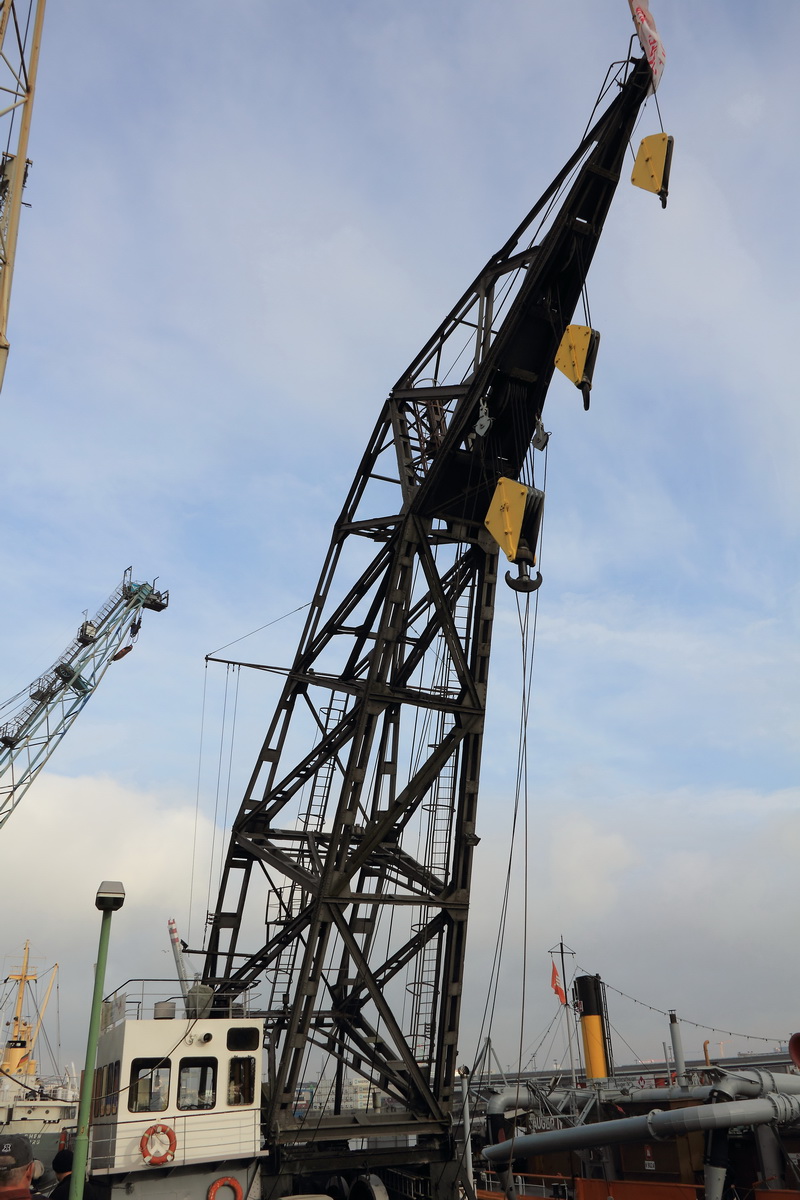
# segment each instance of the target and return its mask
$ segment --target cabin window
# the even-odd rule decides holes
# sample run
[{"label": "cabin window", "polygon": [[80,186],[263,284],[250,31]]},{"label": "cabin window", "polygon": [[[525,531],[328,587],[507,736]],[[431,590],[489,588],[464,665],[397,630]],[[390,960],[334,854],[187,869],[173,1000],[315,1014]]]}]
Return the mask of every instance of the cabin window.
[{"label": "cabin window", "polygon": [[253,1027],[234,1027],[227,1030],[227,1050],[243,1052],[258,1050],[260,1043],[260,1031]]},{"label": "cabin window", "polygon": [[180,1061],[177,1108],[181,1110],[197,1110],[214,1108],[216,1100],[217,1059],[210,1058],[185,1058]]},{"label": "cabin window", "polygon": [[128,1109],[132,1112],[160,1112],[167,1108],[169,1095],[171,1067],[170,1060],[161,1058],[137,1058],[132,1061],[128,1099]]},{"label": "cabin window", "polygon": [[104,1101],[106,1090],[106,1082],[108,1067],[104,1066],[95,1070],[93,1081],[93,1095],[92,1114],[95,1119],[104,1115]]},{"label": "cabin window", "polygon": [[233,1057],[229,1062],[228,1105],[249,1105],[253,1103],[255,1091],[255,1077],[256,1061],[254,1057]]},{"label": "cabin window", "polygon": [[106,1108],[105,1110],[107,1115],[116,1115],[118,1110],[118,1101],[120,1074],[120,1062],[117,1060],[109,1066],[107,1082],[106,1101]]}]

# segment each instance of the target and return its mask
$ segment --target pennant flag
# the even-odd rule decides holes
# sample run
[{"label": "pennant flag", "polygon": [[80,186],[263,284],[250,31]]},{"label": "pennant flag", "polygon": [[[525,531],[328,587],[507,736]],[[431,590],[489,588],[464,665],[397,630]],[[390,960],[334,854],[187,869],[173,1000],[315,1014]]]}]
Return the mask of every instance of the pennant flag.
[{"label": "pennant flag", "polygon": [[567,1003],[566,994],[562,985],[558,971],[554,961],[552,964],[551,983],[551,987],[558,997],[562,1005]]},{"label": "pennant flag", "polygon": [[659,84],[665,63],[665,52],[663,44],[657,30],[652,14],[646,6],[633,0],[629,0],[629,4],[640,42],[645,54],[652,73],[652,91],[655,92]]}]

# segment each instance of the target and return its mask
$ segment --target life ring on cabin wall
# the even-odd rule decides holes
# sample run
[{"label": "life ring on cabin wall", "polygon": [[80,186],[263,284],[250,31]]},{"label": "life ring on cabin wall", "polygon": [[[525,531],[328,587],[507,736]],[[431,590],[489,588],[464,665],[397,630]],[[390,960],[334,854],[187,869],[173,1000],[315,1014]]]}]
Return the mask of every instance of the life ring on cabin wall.
[{"label": "life ring on cabin wall", "polygon": [[223,1186],[227,1186],[231,1188],[234,1196],[234,1200],[243,1200],[243,1189],[237,1180],[232,1177],[220,1177],[209,1186],[207,1194],[207,1200],[216,1200],[217,1193]]},{"label": "life ring on cabin wall", "polygon": [[[149,1127],[142,1136],[140,1143],[140,1151],[145,1162],[151,1165],[163,1165],[173,1160],[177,1144],[177,1139],[173,1129],[165,1124],[156,1124]],[[150,1148],[150,1139],[158,1135],[165,1135],[168,1141],[168,1147],[165,1153],[153,1153]]]}]

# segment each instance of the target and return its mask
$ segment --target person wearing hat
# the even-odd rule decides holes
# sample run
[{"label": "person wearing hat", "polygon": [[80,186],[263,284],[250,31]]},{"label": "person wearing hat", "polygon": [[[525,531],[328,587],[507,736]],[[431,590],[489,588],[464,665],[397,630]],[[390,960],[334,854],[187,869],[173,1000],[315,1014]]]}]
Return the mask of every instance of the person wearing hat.
[{"label": "person wearing hat", "polygon": [[34,1157],[31,1144],[27,1138],[21,1135],[0,1134],[0,1200],[30,1200],[34,1168]]},{"label": "person wearing hat", "polygon": [[[73,1162],[73,1151],[69,1149],[61,1149],[55,1154],[52,1161],[52,1168],[56,1175],[58,1182],[50,1193],[50,1200],[68,1200]],[[88,1181],[84,1183],[83,1200],[97,1200],[97,1193]],[[0,1200],[7,1199],[0,1194]]]}]

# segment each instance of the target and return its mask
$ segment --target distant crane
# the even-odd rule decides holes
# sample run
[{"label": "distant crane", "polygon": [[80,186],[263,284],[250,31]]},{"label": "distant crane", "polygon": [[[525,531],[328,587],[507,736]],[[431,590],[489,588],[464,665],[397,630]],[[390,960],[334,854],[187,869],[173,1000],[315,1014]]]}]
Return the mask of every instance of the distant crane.
[{"label": "distant crane", "polygon": [[169,591],[156,591],[155,583],[135,582],[128,567],[119,585],[93,618],[84,620],[75,638],[51,668],[25,689],[0,706],[0,809],[0,829],[4,825],[33,781],[89,699],[111,663],[122,658],[131,650],[140,630],[142,609],[162,611],[168,606]]},{"label": "distant crane", "polygon": [[9,347],[7,334],[8,312],[23,192],[30,163],[27,157],[28,144],[46,0],[0,0],[0,130],[3,144],[0,150],[0,389],[3,382]]}]

